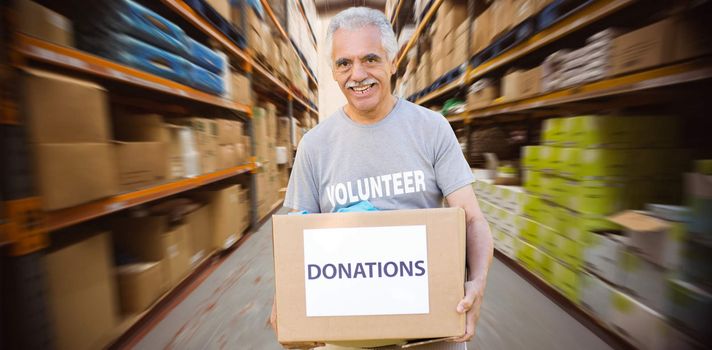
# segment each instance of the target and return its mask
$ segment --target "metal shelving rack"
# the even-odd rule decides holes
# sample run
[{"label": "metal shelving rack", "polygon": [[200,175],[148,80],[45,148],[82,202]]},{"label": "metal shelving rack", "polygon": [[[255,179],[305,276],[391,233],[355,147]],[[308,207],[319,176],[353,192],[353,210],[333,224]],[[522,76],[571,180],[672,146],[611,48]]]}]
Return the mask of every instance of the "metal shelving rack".
[{"label": "metal shelving rack", "polygon": [[[196,106],[217,108],[229,112],[246,122],[246,132],[252,136],[251,114],[253,106],[237,103],[73,48],[63,47],[32,37],[15,33],[6,21],[0,21],[0,32],[2,87],[0,98],[0,146],[3,168],[0,174],[0,277],[4,286],[1,290],[0,344],[8,345],[12,348],[52,348],[51,330],[44,293],[43,255],[49,244],[48,233],[125,209],[184,192],[239,175],[259,172],[261,167],[252,156],[249,163],[203,175],[168,182],[59,210],[47,212],[41,209],[41,200],[33,190],[28,147],[26,143],[16,95],[7,79],[16,68],[39,64],[48,69],[54,69],[157,93],[183,110]],[[165,10],[175,14],[223,48],[233,62],[241,66],[251,81],[253,95],[257,93],[254,87],[256,83],[269,87],[271,95],[260,96],[269,100],[276,96],[290,118],[297,108],[316,118],[318,112],[306,99],[259,64],[249,52],[241,49],[182,0],[161,0]],[[261,1],[273,24],[285,39],[291,42],[285,29],[276,20],[268,1]],[[252,195],[252,228],[269,216],[258,217],[256,213],[256,198]],[[308,73],[310,89],[318,88],[317,80],[300,58],[301,67]],[[199,273],[218,255],[212,255],[197,266],[192,273]],[[169,108],[137,97],[144,107]],[[3,1],[0,5],[3,17],[9,17],[9,4]],[[283,204],[281,199],[272,205],[271,211],[277,210]],[[256,193],[255,177],[251,175],[251,192]],[[141,323],[140,318],[132,320],[130,329]]]},{"label": "metal shelving rack", "polygon": [[[499,125],[515,120],[519,121],[546,117],[558,112],[587,111],[603,107],[612,110],[620,108],[654,104],[665,100],[663,94],[673,94],[668,87],[678,88],[686,84],[695,84],[712,79],[712,59],[705,57],[674,63],[629,73],[558,90],[540,93],[534,96],[512,99],[499,98],[482,108],[468,108],[461,113],[445,116],[453,127],[463,127],[466,134],[478,123]],[[419,94],[413,103],[428,107],[443,102],[446,98],[464,93],[466,88],[479,79],[491,76],[556,45],[567,38],[615,16],[641,2],[634,0],[593,0],[583,2],[581,7],[557,21],[481,63],[473,66],[477,53],[462,63],[466,68],[461,76],[425,94]],[[608,343],[620,348],[633,348],[619,331],[612,329],[593,314],[567,299],[557,290],[518,262],[497,251],[496,256],[533,284],[541,291]],[[413,35],[397,58],[398,74],[402,75],[409,51],[418,47],[421,38],[443,1],[432,0],[430,8],[426,9]],[[475,7],[481,1],[467,0],[470,22],[475,16]],[[399,2],[391,20],[391,25],[398,31]],[[470,137],[467,137],[466,151],[470,153]],[[695,88],[679,91],[677,95],[689,92]],[[467,45],[472,46],[471,36]],[[409,13],[411,23],[415,21]]]}]

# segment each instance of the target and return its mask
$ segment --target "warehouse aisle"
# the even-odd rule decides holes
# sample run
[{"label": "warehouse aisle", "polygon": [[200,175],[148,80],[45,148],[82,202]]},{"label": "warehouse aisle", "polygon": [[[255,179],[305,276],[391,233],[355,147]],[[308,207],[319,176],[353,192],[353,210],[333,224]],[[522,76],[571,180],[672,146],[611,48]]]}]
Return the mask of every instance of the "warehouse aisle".
[{"label": "warehouse aisle", "polygon": [[[179,304],[137,344],[136,349],[176,348],[184,349],[281,349],[266,321],[270,311],[273,289],[271,221],[268,221],[235,251],[183,301]],[[495,259],[491,270],[477,338],[468,349],[609,349],[606,344],[504,264]]]}]

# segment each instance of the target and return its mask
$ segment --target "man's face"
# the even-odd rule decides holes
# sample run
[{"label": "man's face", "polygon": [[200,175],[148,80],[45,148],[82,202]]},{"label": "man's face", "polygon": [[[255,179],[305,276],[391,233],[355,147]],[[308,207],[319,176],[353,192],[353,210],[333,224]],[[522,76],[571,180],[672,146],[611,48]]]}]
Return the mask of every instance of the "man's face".
[{"label": "man's face", "polygon": [[386,52],[382,45],[380,31],[376,26],[367,26],[355,30],[339,29],[334,32],[332,46],[332,72],[334,77],[351,106],[359,112],[366,113],[376,110],[383,103],[387,103],[390,92],[390,79],[395,70],[394,63],[388,61]]}]

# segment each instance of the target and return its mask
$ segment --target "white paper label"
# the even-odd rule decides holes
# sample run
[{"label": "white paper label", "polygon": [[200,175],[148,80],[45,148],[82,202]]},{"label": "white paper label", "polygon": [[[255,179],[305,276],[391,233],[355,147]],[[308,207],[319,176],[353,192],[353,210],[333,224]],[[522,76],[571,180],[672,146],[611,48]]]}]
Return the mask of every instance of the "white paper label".
[{"label": "white paper label", "polygon": [[401,314],[429,314],[428,267],[426,225],[410,226],[313,229],[304,230],[304,240],[306,311],[307,317],[324,316],[394,315]]}]

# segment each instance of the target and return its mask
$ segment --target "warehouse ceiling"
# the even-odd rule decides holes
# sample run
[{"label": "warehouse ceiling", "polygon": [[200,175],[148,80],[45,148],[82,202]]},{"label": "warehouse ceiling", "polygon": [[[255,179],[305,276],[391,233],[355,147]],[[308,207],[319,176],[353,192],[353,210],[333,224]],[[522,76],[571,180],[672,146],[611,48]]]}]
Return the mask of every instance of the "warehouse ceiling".
[{"label": "warehouse ceiling", "polygon": [[315,4],[318,12],[321,13],[336,11],[352,6],[365,6],[382,10],[385,8],[386,0],[315,0]]}]

